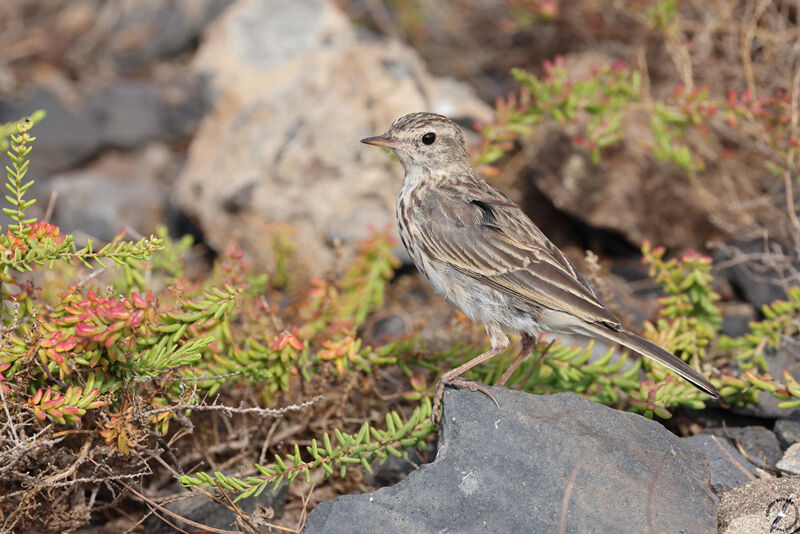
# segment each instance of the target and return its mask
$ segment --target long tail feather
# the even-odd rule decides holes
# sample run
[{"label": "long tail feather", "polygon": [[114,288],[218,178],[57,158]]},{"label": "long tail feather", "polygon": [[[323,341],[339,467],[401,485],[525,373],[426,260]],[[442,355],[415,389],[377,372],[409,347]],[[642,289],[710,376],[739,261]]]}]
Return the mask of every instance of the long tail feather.
[{"label": "long tail feather", "polygon": [[719,391],[704,377],[682,360],[659,346],[641,337],[626,331],[617,331],[602,325],[586,325],[593,334],[615,341],[621,345],[655,361],[663,365],[683,378],[700,390],[714,398],[719,398]]}]

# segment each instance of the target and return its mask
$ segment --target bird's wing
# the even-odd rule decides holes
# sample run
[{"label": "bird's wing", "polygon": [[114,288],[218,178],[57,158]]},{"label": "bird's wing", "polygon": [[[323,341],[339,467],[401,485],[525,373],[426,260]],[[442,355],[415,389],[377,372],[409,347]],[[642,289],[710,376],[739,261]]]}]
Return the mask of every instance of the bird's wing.
[{"label": "bird's wing", "polygon": [[504,293],[516,296],[545,308],[568,313],[586,321],[605,324],[614,329],[622,328],[618,319],[602,304],[589,286],[559,249],[549,241],[524,212],[504,195],[481,180],[475,187],[468,187],[469,195],[464,197],[463,182],[458,189],[442,186],[424,203],[428,210],[437,210],[436,223],[422,225],[420,243],[434,259],[455,269]]}]

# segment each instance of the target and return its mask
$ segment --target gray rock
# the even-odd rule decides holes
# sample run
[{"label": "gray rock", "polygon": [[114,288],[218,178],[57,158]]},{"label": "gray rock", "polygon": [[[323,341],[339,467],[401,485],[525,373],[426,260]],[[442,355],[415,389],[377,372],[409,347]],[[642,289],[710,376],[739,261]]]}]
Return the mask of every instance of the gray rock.
[{"label": "gray rock", "polygon": [[[720,271],[719,276],[726,278],[730,283],[744,298],[748,302],[760,311],[763,306],[778,300],[786,300],[786,293],[780,281],[784,277],[784,272],[779,272],[770,264],[756,260],[752,260],[744,262],[734,262],[734,265]],[[734,259],[738,254],[755,255],[765,253],[765,244],[763,239],[759,238],[747,241],[733,240],[730,244],[723,247],[715,255],[715,264]],[[768,246],[787,257],[791,257],[787,253],[787,246],[774,242],[770,242]],[[794,265],[795,270],[800,265]]]},{"label": "gray rock", "polygon": [[748,426],[741,427],[706,429],[703,433],[715,435],[724,438],[728,437],[738,443],[753,462],[758,462],[770,466],[774,466],[780,459],[782,455],[781,449],[777,437],[769,430],[762,426]]},{"label": "gray rock", "polygon": [[795,415],[791,418],[787,419],[783,419],[776,421],[773,430],[780,442],[782,447],[786,448],[792,444],[800,442],[800,419],[799,421]]},{"label": "gray rock", "polygon": [[[167,509],[182,517],[212,528],[228,530],[235,526],[236,514],[225,507],[215,502],[204,495],[200,494],[185,499],[173,502],[164,505]],[[249,517],[255,512],[258,507],[271,508],[276,519],[282,517],[287,495],[287,488],[285,484],[280,486],[276,492],[267,489],[258,496],[242,500],[236,504],[243,513]],[[153,514],[146,522],[146,533],[151,534],[163,534],[172,533],[176,530]],[[158,512],[176,526],[189,531],[196,531],[196,527],[169,515]]]},{"label": "gray rock", "polygon": [[[101,93],[92,103],[89,109],[94,124],[101,136],[103,146],[119,148],[133,148],[152,141],[173,141],[189,137],[195,129],[205,110],[204,97],[198,80],[191,80],[168,87],[162,87],[149,82],[123,80]],[[179,97],[169,96],[170,92],[176,93]]]},{"label": "gray rock", "polygon": [[[681,172],[674,167],[655,161],[643,140],[651,138],[648,113],[631,112],[620,123],[620,136],[624,141],[603,152],[601,162],[593,163],[586,150],[573,143],[574,137],[585,134],[580,120],[557,125],[544,122],[533,129],[533,135],[521,138],[521,143],[532,166],[531,175],[534,185],[560,210],[595,228],[601,228],[621,234],[631,243],[640,243],[645,239],[668,247],[684,250],[688,247],[702,248],[713,233],[713,226],[709,221],[708,205],[697,192],[697,188],[687,181],[681,181]],[[583,50],[563,54],[570,82],[587,78],[598,68],[611,64],[615,58],[600,50]],[[709,178],[702,183],[708,190],[724,198],[723,182],[707,173]],[[693,139],[706,149],[717,149],[714,138]],[[646,191],[639,201],[631,203],[631,191]]]},{"label": "gray rock", "polygon": [[[715,493],[720,494],[731,489],[745,484],[752,479],[747,474],[756,476],[756,468],[733,447],[727,439],[721,438],[716,439],[720,446],[715,443],[712,436],[704,434],[681,439],[683,442],[695,447],[704,454],[709,463],[711,488]],[[738,467],[720,447],[721,445],[739,465]]]},{"label": "gray rock", "polygon": [[788,448],[781,459],[775,466],[782,470],[796,475],[800,474],[800,443],[795,443]]},{"label": "gray rock", "polygon": [[233,239],[257,261],[269,262],[264,225],[272,221],[292,224],[300,260],[317,273],[326,272],[333,257],[330,244],[338,240],[346,245],[368,235],[371,228],[394,227],[394,203],[402,177],[402,167],[380,150],[366,150],[359,139],[385,131],[394,119],[410,111],[431,110],[457,118],[489,119],[491,110],[462,85],[433,79],[413,50],[397,42],[378,40],[362,42],[348,20],[330,0],[243,0],[229,7],[209,28],[194,60],[194,69],[208,80],[214,103],[190,146],[188,161],[174,189],[178,203],[201,228],[209,244],[217,249]]},{"label": "gray rock", "polygon": [[128,149],[159,141],[172,142],[187,138],[193,133],[206,108],[201,81],[194,78],[162,86],[149,82],[122,80],[98,93],[82,105],[67,106],[58,98],[46,90],[35,91],[22,101],[0,99],[0,123],[16,120],[38,109],[45,109],[47,117],[34,131],[37,140],[34,145],[30,176],[39,179],[65,169],[71,169],[88,161],[104,149],[113,148]]},{"label": "gray rock", "polygon": [[[109,241],[123,228],[129,228],[128,237],[136,238],[137,234],[148,235],[164,220],[167,209],[168,181],[177,171],[173,155],[165,145],[156,144],[137,151],[120,153],[109,152],[87,166],[73,171],[55,175],[45,188],[58,193],[52,220],[66,232],[76,233],[79,243],[89,237]],[[41,197],[48,198],[49,192]]]},{"label": "gray rock", "polygon": [[484,394],[450,389],[445,392],[444,422],[440,434],[439,454],[432,464],[424,465],[399,484],[364,495],[352,495],[321,503],[309,516],[306,534],[338,532],[358,533],[507,532],[544,533],[558,532],[561,525],[566,532],[665,532],[716,533],[715,510],[716,499],[709,487],[709,470],[702,454],[654,421],[586,401],[573,394],[563,393],[550,396],[536,396],[500,388],[489,388],[500,404],[499,410]]},{"label": "gray rock", "polygon": [[726,335],[732,337],[739,337],[750,332],[749,324],[753,319],[752,317],[745,315],[727,315],[723,317],[723,322],[721,328],[721,332]]},{"label": "gray rock", "polygon": [[[720,534],[788,533],[796,533],[800,523],[800,517],[798,510],[800,491],[800,477],[791,476],[774,479],[757,480],[726,492],[721,498],[717,509],[719,529]],[[782,517],[777,516],[782,511]]]},{"label": "gray rock", "polygon": [[15,121],[40,109],[46,110],[47,116],[42,124],[33,129],[36,140],[32,154],[30,177],[40,177],[40,174],[73,167],[86,161],[98,151],[101,145],[101,135],[95,124],[94,119],[85,109],[73,110],[48,90],[39,89],[31,92],[23,101],[0,99],[0,123]]},{"label": "gray rock", "polygon": [[110,41],[111,53],[117,64],[124,69],[136,69],[156,59],[172,56],[190,48],[194,45],[207,24],[215,18],[233,0],[173,0],[167,3],[160,0],[126,0],[122,9],[117,6],[117,16],[99,17],[97,31],[106,33]]}]

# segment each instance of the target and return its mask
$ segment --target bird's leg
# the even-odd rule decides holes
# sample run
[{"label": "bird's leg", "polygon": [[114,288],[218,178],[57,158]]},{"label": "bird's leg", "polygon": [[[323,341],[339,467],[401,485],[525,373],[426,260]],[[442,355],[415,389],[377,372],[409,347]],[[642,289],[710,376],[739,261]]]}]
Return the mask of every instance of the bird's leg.
[{"label": "bird's leg", "polygon": [[521,336],[521,348],[518,354],[509,366],[504,372],[500,378],[495,384],[497,386],[503,386],[517,368],[530,354],[535,344],[536,338],[524,332]]},{"label": "bird's leg", "polygon": [[468,361],[456,368],[442,374],[437,383],[435,389],[431,418],[435,425],[439,423],[439,410],[444,391],[445,385],[452,385],[464,387],[474,392],[480,391],[488,396],[495,404],[499,409],[499,405],[493,395],[483,386],[474,382],[458,378],[459,375],[476,366],[496,356],[504,351],[508,346],[510,342],[508,338],[502,331],[495,327],[491,326],[486,327],[491,339],[491,349]]},{"label": "bird's leg", "polygon": [[548,344],[545,348],[540,354],[535,363],[530,369],[526,376],[524,378],[521,383],[523,388],[533,373],[538,367],[553,345],[555,341],[554,337]]}]

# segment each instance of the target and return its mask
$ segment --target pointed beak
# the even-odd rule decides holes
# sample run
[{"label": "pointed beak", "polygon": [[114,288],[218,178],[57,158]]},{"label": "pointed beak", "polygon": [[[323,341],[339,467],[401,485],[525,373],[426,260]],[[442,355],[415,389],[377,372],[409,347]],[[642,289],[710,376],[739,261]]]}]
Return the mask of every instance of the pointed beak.
[{"label": "pointed beak", "polygon": [[397,139],[392,137],[387,133],[380,136],[369,137],[363,139],[362,138],[360,142],[371,145],[389,148],[400,148],[400,141]]}]

